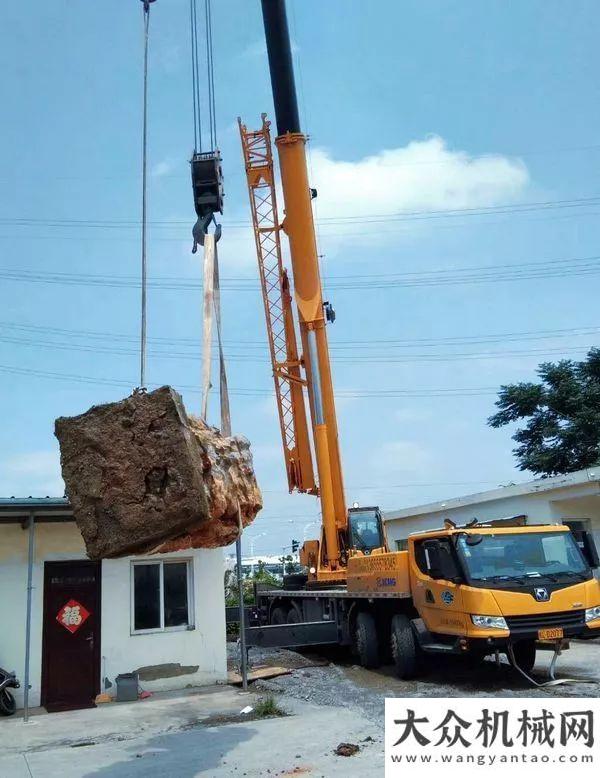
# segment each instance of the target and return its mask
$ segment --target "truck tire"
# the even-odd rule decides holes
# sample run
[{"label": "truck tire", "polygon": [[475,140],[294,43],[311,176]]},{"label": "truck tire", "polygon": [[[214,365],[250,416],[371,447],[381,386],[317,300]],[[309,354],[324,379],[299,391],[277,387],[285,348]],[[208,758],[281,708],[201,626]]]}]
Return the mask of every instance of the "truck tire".
[{"label": "truck tire", "polygon": [[418,670],[418,649],[416,637],[409,619],[403,615],[397,615],[392,618],[391,624],[390,637],[391,651],[396,673],[400,679],[406,680],[416,677]]},{"label": "truck tire", "polygon": [[290,624],[300,623],[302,620],[302,616],[298,608],[293,604],[288,612],[287,617],[287,623]]},{"label": "truck tire", "polygon": [[535,665],[537,649],[535,640],[524,640],[518,642],[513,645],[514,656],[517,664],[523,671],[529,675],[532,671]]},{"label": "truck tire", "polygon": [[375,620],[372,614],[367,612],[361,612],[357,615],[354,633],[354,648],[362,667],[367,668],[375,668],[380,665],[379,644]]},{"label": "truck tire", "polygon": [[287,610],[281,606],[276,606],[271,613],[270,624],[274,625],[287,624]]}]

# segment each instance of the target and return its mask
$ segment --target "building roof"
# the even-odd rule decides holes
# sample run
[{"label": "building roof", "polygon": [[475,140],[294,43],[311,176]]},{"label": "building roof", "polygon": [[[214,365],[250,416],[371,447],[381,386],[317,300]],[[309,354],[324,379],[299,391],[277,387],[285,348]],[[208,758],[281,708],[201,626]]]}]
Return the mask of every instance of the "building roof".
[{"label": "building roof", "polygon": [[383,521],[390,521],[414,517],[420,515],[446,511],[450,509],[463,507],[507,498],[558,490],[594,482],[600,488],[600,466],[596,468],[589,468],[563,475],[537,479],[527,482],[501,487],[491,490],[464,496],[402,509],[383,512]]},{"label": "building roof", "polygon": [[19,523],[28,519],[32,515],[36,521],[55,522],[73,521],[73,512],[68,499],[64,497],[25,498],[9,497],[11,498],[0,498],[0,523]]}]

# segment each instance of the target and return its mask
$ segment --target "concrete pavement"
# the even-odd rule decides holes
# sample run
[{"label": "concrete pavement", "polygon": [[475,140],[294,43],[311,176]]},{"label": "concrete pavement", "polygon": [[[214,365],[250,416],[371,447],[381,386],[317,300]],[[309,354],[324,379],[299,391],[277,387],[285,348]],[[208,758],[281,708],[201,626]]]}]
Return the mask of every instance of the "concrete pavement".
[{"label": "concrete pavement", "polygon": [[[28,725],[18,718],[0,720],[0,778],[123,778],[131,776],[189,778],[196,776],[325,776],[383,776],[383,701],[386,696],[504,696],[534,697],[542,695],[571,696],[600,696],[600,643],[574,643],[559,661],[559,676],[576,678],[579,683],[541,690],[528,685],[505,664],[498,668],[488,662],[475,668],[470,663],[450,662],[434,667],[422,679],[408,682],[394,678],[387,667],[373,672],[352,666],[309,666],[263,684],[274,691],[284,692],[277,700],[289,716],[274,719],[244,720],[222,724],[215,717],[238,715],[244,706],[256,704],[258,693],[244,695],[237,689],[222,686],[158,694],[146,701],[104,705],[96,709],[34,716]],[[340,742],[359,743],[361,750],[355,757],[338,757],[332,752]],[[549,664],[550,654],[540,652],[536,674]]]},{"label": "concrete pavement", "polygon": [[[350,776],[383,776],[383,731],[355,710],[311,705],[297,700],[280,701],[289,716],[206,727],[207,716],[237,714],[246,705],[255,703],[257,695],[242,696],[234,689],[222,687],[211,691],[134,703],[112,704],[94,710],[52,714],[35,718],[29,725],[15,719],[0,725],[0,778],[113,778],[161,776],[177,778],[192,778],[196,776],[279,776],[283,775],[332,776],[341,773]],[[332,752],[340,742],[352,742],[361,745],[361,751],[354,757],[339,757]]]}]

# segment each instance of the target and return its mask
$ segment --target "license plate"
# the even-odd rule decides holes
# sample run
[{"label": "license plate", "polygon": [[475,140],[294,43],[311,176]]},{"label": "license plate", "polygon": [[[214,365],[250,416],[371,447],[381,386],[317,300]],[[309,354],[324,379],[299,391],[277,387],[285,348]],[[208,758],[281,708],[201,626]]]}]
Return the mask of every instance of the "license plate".
[{"label": "license plate", "polygon": [[547,628],[538,630],[538,640],[551,640],[562,639],[564,636],[564,632],[563,628]]}]

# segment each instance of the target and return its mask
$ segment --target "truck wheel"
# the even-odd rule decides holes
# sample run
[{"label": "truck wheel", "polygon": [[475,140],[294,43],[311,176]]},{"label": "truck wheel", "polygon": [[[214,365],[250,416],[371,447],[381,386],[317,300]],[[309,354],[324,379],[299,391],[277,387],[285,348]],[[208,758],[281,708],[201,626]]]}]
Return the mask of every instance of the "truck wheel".
[{"label": "truck wheel", "polygon": [[516,643],[513,645],[513,649],[516,662],[519,667],[529,675],[535,666],[536,656],[536,645],[535,640],[525,640]]},{"label": "truck wheel", "polygon": [[296,606],[292,605],[287,615],[287,623],[290,624],[301,623],[302,619],[300,612]]},{"label": "truck wheel", "polygon": [[287,624],[287,612],[285,608],[280,606],[274,608],[271,614],[270,623],[274,625]]},{"label": "truck wheel", "polygon": [[354,648],[361,665],[366,668],[374,668],[380,666],[379,645],[375,620],[372,614],[365,612],[360,612],[357,617],[354,634]]},{"label": "truck wheel", "polygon": [[397,615],[392,618],[391,625],[390,639],[392,656],[397,676],[401,679],[406,680],[416,676],[418,669],[418,649],[415,635],[409,619],[403,615]]}]

